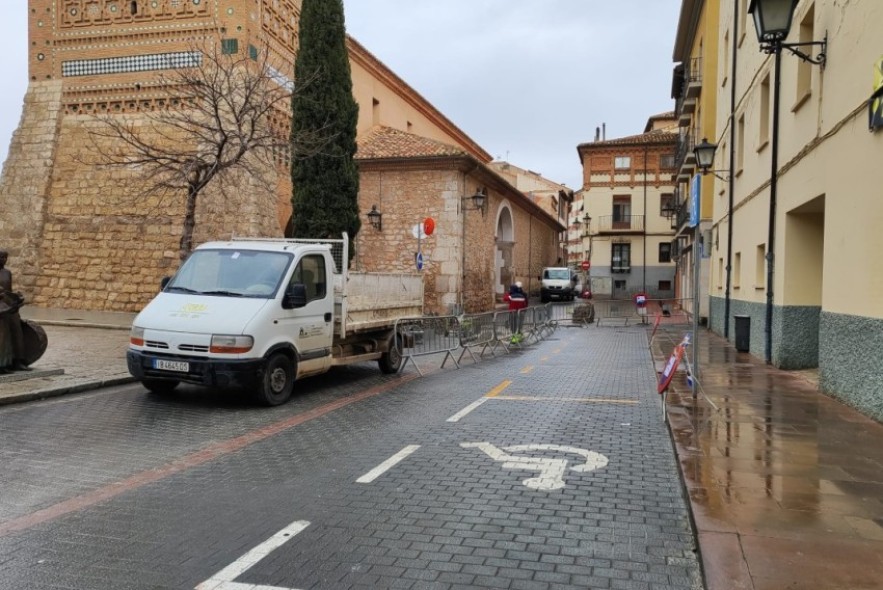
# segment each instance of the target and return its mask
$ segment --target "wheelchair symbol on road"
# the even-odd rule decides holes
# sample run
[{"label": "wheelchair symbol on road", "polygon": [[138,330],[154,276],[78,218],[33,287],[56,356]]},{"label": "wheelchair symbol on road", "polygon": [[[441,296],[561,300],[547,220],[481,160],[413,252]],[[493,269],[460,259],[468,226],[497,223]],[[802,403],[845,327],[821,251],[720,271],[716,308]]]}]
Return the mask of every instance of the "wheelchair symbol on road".
[{"label": "wheelchair symbol on road", "polygon": [[605,467],[609,461],[607,457],[595,452],[568,446],[535,444],[531,445],[520,445],[505,447],[501,449],[487,442],[479,443],[460,443],[463,449],[477,448],[496,461],[503,463],[503,469],[535,470],[539,472],[539,476],[524,479],[522,483],[529,488],[539,490],[556,490],[565,487],[564,475],[567,470],[568,460],[561,458],[548,458],[513,455],[509,453],[525,453],[541,451],[551,451],[578,455],[584,458],[583,463],[571,467],[570,471],[581,473],[587,473]]}]

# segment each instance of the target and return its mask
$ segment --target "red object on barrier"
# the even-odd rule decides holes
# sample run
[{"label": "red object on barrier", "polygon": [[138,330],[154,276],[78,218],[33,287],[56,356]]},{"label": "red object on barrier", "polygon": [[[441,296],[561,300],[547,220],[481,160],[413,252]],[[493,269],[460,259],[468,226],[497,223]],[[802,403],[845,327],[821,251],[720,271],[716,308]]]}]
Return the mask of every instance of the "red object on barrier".
[{"label": "red object on barrier", "polygon": [[660,395],[664,393],[669,386],[674,376],[684,351],[684,344],[678,344],[674,349],[660,377],[658,385],[658,392]]},{"label": "red object on barrier", "polygon": [[638,308],[644,308],[647,302],[647,297],[645,293],[640,292],[635,295],[634,298],[635,303]]},{"label": "red object on barrier", "polygon": [[659,325],[661,321],[662,314],[658,313],[654,322],[654,324],[653,329],[651,333],[650,340],[652,342]]}]

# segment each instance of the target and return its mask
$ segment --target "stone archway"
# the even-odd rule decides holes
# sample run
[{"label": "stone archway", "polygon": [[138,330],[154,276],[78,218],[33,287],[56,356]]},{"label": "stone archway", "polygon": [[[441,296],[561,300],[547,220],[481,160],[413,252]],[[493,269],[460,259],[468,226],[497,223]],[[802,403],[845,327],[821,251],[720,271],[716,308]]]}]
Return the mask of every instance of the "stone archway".
[{"label": "stone archway", "polygon": [[512,213],[508,204],[502,204],[497,214],[496,231],[495,272],[495,294],[502,296],[515,280],[514,249],[515,242],[514,233],[514,225]]}]

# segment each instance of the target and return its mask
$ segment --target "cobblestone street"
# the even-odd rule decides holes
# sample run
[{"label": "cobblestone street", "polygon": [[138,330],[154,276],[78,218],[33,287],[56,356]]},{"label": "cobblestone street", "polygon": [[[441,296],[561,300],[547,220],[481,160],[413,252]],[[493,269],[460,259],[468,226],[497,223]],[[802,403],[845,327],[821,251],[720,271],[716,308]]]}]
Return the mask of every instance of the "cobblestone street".
[{"label": "cobblestone street", "polygon": [[4,480],[0,495],[0,588],[286,588],[701,588],[699,563],[671,442],[662,418],[644,328],[559,329],[550,339],[520,351],[454,369],[422,366],[427,376],[419,379],[413,369],[397,376],[383,376],[373,364],[357,365],[302,382],[292,402],[274,409],[256,408],[235,393],[219,394],[187,387],[173,397],[152,397],[135,384],[0,409]]}]

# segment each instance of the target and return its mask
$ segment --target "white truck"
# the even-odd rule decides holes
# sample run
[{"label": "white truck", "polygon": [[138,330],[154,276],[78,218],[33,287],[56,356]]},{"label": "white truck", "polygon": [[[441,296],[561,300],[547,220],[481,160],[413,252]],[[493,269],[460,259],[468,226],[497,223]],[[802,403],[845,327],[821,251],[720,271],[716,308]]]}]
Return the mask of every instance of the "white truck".
[{"label": "white truck", "polygon": [[246,239],[207,243],[197,247],[173,277],[164,279],[161,291],[134,319],[127,356],[128,371],[153,393],[169,393],[183,381],[211,387],[249,389],[265,405],[279,405],[290,399],[296,379],[326,372],[333,366],[376,359],[383,373],[397,373],[402,363],[400,334],[395,333],[396,319],[423,315],[423,282],[421,274],[348,273],[348,241],[345,233],[342,240]]},{"label": "white truck", "polygon": [[574,271],[567,267],[546,267],[539,278],[541,286],[541,302],[546,303],[553,299],[557,299],[563,301],[573,301],[577,293],[575,288],[578,280]]}]

